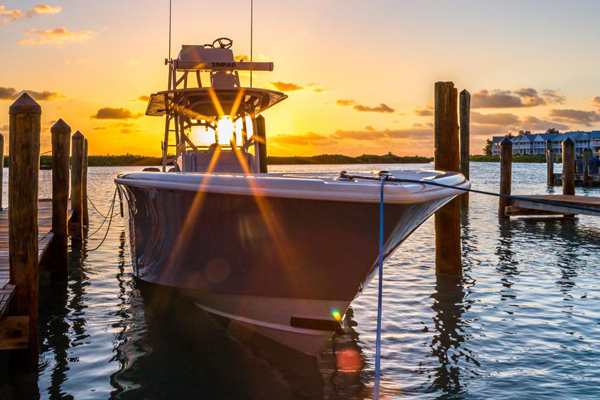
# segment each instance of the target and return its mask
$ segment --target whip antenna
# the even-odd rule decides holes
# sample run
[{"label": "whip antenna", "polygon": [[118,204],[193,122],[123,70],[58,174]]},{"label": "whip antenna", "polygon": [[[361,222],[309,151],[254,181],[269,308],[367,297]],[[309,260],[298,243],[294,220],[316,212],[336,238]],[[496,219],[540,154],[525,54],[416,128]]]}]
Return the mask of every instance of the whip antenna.
[{"label": "whip antenna", "polygon": [[172,18],[172,0],[169,0],[169,60],[171,60],[171,42],[172,44],[171,38],[171,34],[172,28],[171,24]]},{"label": "whip antenna", "polygon": [[[253,60],[253,0],[251,0],[251,33],[250,38],[251,36],[250,51],[250,62],[254,61]],[[252,87],[253,73],[252,69],[250,72],[250,87]]]}]

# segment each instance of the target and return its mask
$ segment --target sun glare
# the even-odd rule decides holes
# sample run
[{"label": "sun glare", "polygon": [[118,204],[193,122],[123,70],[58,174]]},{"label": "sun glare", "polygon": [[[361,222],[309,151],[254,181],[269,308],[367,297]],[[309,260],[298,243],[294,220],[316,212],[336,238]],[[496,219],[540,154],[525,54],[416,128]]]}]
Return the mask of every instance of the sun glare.
[{"label": "sun glare", "polygon": [[233,122],[229,116],[223,116],[218,120],[217,128],[219,144],[224,145],[229,145],[234,138],[235,127]]},{"label": "sun glare", "polygon": [[212,129],[208,129],[204,126],[192,126],[191,133],[192,139],[196,145],[203,146],[209,146],[214,143],[215,139],[214,130]]}]

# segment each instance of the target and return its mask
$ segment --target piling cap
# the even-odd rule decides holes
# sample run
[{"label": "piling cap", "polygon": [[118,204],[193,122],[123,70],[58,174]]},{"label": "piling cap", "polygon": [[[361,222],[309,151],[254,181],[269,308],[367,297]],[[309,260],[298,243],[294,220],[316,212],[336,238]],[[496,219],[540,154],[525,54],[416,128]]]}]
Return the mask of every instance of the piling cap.
[{"label": "piling cap", "polygon": [[568,138],[563,141],[563,144],[568,145],[573,145],[576,143],[570,138]]},{"label": "piling cap", "polygon": [[51,128],[51,133],[71,133],[71,128],[63,119],[59,119]]},{"label": "piling cap", "polygon": [[32,98],[27,93],[23,93],[9,108],[9,115],[24,114],[41,114],[41,108],[39,104]]},{"label": "piling cap", "polygon": [[79,131],[76,131],[76,132],[73,136],[72,138],[75,139],[84,139],[84,135]]},{"label": "piling cap", "polygon": [[504,137],[504,139],[499,143],[502,145],[512,145],[512,141],[508,137]]}]

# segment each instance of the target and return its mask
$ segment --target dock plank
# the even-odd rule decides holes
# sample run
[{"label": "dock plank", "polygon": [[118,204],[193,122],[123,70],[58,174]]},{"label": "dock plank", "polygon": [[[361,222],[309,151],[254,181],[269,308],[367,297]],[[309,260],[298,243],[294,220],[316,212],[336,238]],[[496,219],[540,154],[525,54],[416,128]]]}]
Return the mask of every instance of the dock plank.
[{"label": "dock plank", "polygon": [[[8,209],[6,208],[0,212],[0,318],[5,315],[11,298],[14,292],[14,286],[9,284],[10,273],[9,266],[8,216]],[[38,225],[39,229],[38,238],[38,255],[40,260],[47,249],[53,236],[51,231],[52,227],[52,202],[45,199],[39,200],[38,213]]]}]

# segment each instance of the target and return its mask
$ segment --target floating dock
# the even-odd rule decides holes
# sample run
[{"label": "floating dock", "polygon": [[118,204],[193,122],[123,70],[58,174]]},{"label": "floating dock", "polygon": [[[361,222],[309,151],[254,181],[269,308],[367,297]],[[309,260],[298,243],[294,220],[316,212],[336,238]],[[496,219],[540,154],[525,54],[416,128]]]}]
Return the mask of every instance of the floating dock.
[{"label": "floating dock", "polygon": [[[573,215],[577,214],[599,216],[600,214],[600,197],[594,197],[567,195],[536,195],[525,197],[537,200],[551,201],[558,204],[546,204],[531,202],[519,199],[512,199],[505,211],[507,216],[529,216],[552,215]],[[589,209],[596,209],[597,212],[579,209],[573,209],[569,207],[563,207],[561,204],[568,206],[577,206]]]}]

